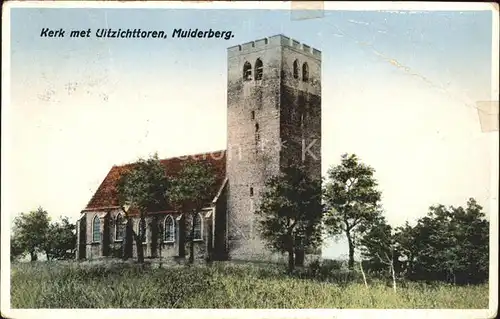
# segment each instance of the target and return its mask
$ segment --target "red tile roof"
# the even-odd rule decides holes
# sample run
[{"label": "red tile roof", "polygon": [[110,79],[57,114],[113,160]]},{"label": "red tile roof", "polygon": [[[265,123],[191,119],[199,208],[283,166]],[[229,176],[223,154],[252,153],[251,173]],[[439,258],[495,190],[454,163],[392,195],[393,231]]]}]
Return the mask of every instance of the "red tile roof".
[{"label": "red tile roof", "polygon": [[[224,151],[218,151],[206,153],[183,156],[159,160],[165,168],[167,176],[172,177],[178,174],[183,164],[187,161],[202,161],[209,164],[216,174],[216,183],[212,193],[214,198],[222,185],[226,176],[226,152]],[[117,188],[117,184],[121,176],[126,172],[133,168],[134,163],[118,166],[113,166],[91,199],[84,210],[85,211],[115,208],[119,206]],[[172,209],[169,207],[165,207],[165,212]],[[132,211],[130,215],[135,215]]]}]

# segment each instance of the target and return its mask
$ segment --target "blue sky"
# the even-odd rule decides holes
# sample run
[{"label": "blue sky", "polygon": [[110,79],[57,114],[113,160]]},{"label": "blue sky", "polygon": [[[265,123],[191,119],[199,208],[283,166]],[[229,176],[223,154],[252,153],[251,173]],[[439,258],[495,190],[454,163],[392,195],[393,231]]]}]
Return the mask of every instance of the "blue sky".
[{"label": "blue sky", "polygon": [[[431,204],[464,205],[468,197],[475,197],[489,211],[491,160],[495,155],[490,143],[491,134],[481,133],[474,102],[491,99],[492,11],[400,13],[365,11],[326,11],[322,19],[292,20],[289,11],[265,10],[57,9],[16,9],[11,10],[11,103],[2,115],[2,122],[8,123],[5,149],[7,165],[11,165],[16,177],[9,180],[11,215],[43,206],[55,217],[62,215],[77,217],[112,165],[128,162],[155,152],[164,157],[224,149],[226,144],[226,47],[281,33],[322,51],[322,118],[323,172],[340,162],[340,155],[346,152],[357,153],[365,163],[375,167],[389,221],[395,225],[423,216]],[[109,39],[39,38],[40,30],[45,27],[57,29],[137,28],[170,32],[176,28],[233,31],[233,39]],[[347,246],[341,242],[326,249],[327,256],[339,256],[347,253]]]},{"label": "blue sky", "polygon": [[[399,14],[384,12],[374,12],[326,11],[323,19],[295,21],[291,19],[290,12],[285,10],[210,10],[92,9],[14,9],[11,16],[13,37],[11,45],[13,66],[26,65],[24,54],[31,54],[35,51],[39,59],[66,60],[65,56],[73,56],[68,62],[84,61],[102,51],[111,51],[118,63],[137,63],[136,71],[147,70],[158,63],[150,63],[159,59],[163,60],[161,66],[170,70],[173,62],[199,69],[216,72],[224,68],[225,56],[219,52],[226,47],[279,33],[298,39],[324,51],[325,72],[339,72],[350,65],[362,61],[378,59],[357,44],[352,39],[373,44],[376,49],[425,74],[433,74],[437,81],[450,77],[457,79],[466,87],[489,88],[490,73],[491,47],[491,11],[435,12],[416,14]],[[119,28],[135,28],[165,30],[170,34],[174,28],[191,28],[232,30],[236,37],[228,41],[211,39],[169,39],[164,41],[152,40],[118,40],[57,38],[53,39],[41,38],[37,36],[42,28],[93,29],[107,27]],[[100,61],[109,67],[109,56]],[[201,51],[204,60],[212,62],[206,64],[199,60]],[[341,32],[349,35],[340,38]]]}]

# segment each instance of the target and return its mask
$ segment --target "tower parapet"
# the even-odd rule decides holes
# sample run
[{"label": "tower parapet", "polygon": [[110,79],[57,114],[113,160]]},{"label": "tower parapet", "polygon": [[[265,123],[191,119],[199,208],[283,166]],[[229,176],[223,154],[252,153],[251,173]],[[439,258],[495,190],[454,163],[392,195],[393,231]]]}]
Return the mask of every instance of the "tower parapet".
[{"label": "tower parapet", "polygon": [[305,44],[283,35],[280,34],[260,39],[233,46],[228,48],[228,56],[230,57],[239,55],[247,53],[251,53],[267,49],[274,46],[286,46],[300,51],[309,56],[321,59],[321,51],[310,46]]}]

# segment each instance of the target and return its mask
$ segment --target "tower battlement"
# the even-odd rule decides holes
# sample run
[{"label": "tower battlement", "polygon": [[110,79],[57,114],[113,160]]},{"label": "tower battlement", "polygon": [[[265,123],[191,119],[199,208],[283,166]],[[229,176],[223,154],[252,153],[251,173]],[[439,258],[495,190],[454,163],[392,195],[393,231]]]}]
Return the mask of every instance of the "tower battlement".
[{"label": "tower battlement", "polygon": [[321,59],[321,51],[310,46],[283,35],[279,34],[274,36],[264,38],[253,41],[248,42],[227,48],[229,57],[235,56],[239,55],[243,53],[251,53],[262,50],[267,49],[271,47],[278,46],[285,46],[290,47],[305,53],[305,54],[317,59]]}]

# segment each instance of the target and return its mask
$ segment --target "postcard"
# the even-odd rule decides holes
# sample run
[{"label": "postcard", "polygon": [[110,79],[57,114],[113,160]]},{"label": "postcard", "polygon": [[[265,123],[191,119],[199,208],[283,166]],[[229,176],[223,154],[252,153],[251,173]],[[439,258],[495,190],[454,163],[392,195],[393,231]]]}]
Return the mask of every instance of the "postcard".
[{"label": "postcard", "polygon": [[494,318],[498,307],[498,112],[499,31],[498,5],[489,3],[200,2],[121,1],[57,2],[11,1],[4,4],[2,74],[2,315],[11,318],[50,316],[255,317],[433,317]]}]

